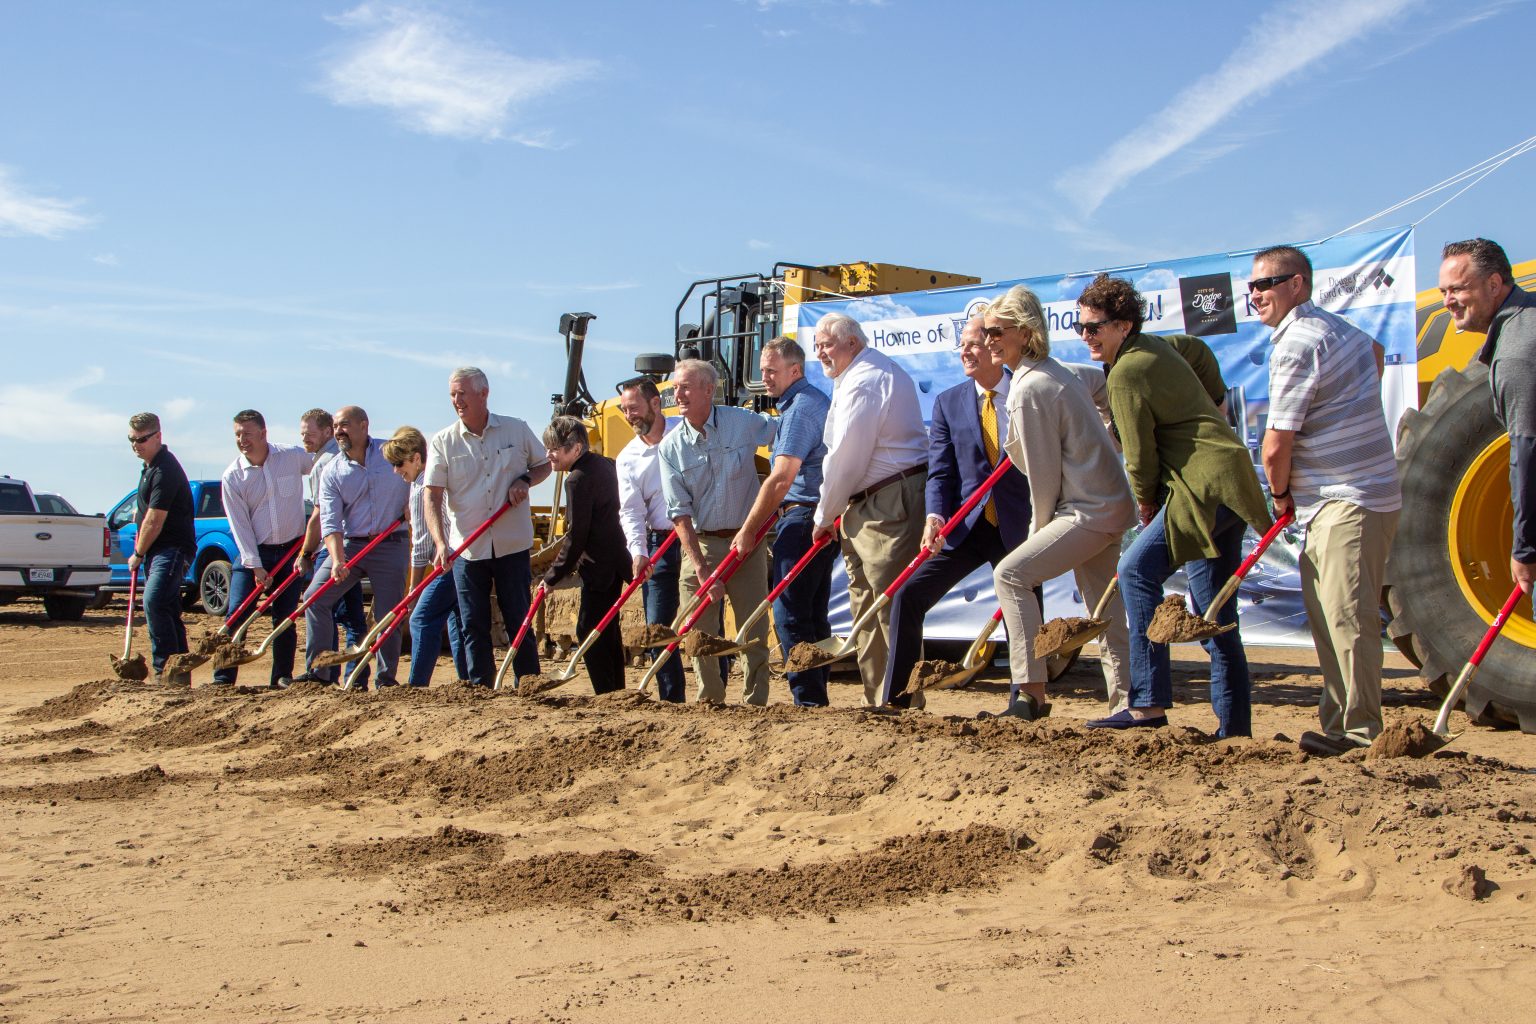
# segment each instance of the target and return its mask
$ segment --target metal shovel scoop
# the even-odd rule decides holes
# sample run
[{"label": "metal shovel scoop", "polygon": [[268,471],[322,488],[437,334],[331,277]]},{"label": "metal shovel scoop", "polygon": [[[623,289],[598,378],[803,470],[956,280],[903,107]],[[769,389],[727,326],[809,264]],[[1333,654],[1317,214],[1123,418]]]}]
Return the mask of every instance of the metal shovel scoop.
[{"label": "metal shovel scoop", "polygon": [[[1060,618],[1054,619],[1042,625],[1034,641],[1034,655],[1042,660],[1070,653],[1097,639],[1108,629],[1109,624],[1103,617],[1110,601],[1118,591],[1118,574],[1112,578],[1088,619]],[[1063,635],[1058,642],[1042,647],[1042,642],[1054,628],[1063,630]]]},{"label": "metal shovel scoop", "polygon": [[1003,615],[1000,607],[993,614],[968,649],[963,660],[950,671],[937,674],[920,675],[916,666],[907,691],[945,689],[963,686],[983,670],[987,665],[991,637],[1002,621]]},{"label": "metal shovel scoop", "polygon": [[128,608],[125,625],[124,647],[122,656],[109,655],[114,672],[118,678],[127,681],[142,681],[148,678],[149,671],[143,655],[132,655],[132,639],[133,615],[139,569],[135,568],[130,574],[130,588],[128,594]]},{"label": "metal shovel scoop", "polygon": [[1220,625],[1214,620],[1228,600],[1235,594],[1241,582],[1282,530],[1294,521],[1294,512],[1288,512],[1275,521],[1255,548],[1213,598],[1201,616],[1195,616],[1182,609],[1182,600],[1176,596],[1164,602],[1147,631],[1147,638],[1156,643],[1166,643],[1207,639],[1234,630],[1237,624]]},{"label": "metal shovel scoop", "polygon": [[1517,584],[1512,591],[1471,657],[1462,670],[1442,704],[1432,729],[1434,736],[1441,741],[1435,749],[1455,739],[1457,734],[1449,733],[1449,717],[1456,704],[1460,701],[1484,657],[1502,630],[1505,624],[1524,595]]}]

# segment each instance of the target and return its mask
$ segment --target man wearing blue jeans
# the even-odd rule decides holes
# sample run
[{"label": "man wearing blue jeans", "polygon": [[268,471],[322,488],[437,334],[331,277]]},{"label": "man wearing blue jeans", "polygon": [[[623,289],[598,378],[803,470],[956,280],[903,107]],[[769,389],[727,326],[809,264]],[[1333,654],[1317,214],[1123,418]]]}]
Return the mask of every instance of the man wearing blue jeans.
[{"label": "man wearing blue jeans", "polygon": [[[1182,566],[1172,564],[1165,530],[1165,509],[1160,509],[1122,556],[1118,567],[1121,593],[1131,622],[1150,622],[1164,596],[1164,583]],[[1200,642],[1210,657],[1210,704],[1219,721],[1221,737],[1251,735],[1251,689],[1248,665],[1240,634],[1234,629]],[[1196,558],[1183,564],[1193,613],[1200,615],[1242,562],[1242,541],[1248,524],[1224,505],[1218,507],[1211,536],[1219,551],[1217,558]],[[1136,707],[1171,708],[1173,704],[1169,645],[1151,642],[1144,631],[1133,630],[1130,637],[1131,701]],[[1214,621],[1226,627],[1238,623],[1238,601],[1232,598],[1218,612]]]},{"label": "man wearing blue jeans", "polygon": [[[153,413],[139,413],[130,418],[129,442],[144,463],[138,490],[138,525],[133,552],[127,561],[131,573],[143,567],[143,603],[151,647],[152,665],[158,680],[170,655],[188,652],[187,635],[181,612],[182,579],[196,548],[193,500],[190,485],[181,465],[163,443],[159,418]],[[177,672],[160,681],[176,685],[190,685],[190,672]]]},{"label": "man wearing blue jeans", "polygon": [[[551,468],[541,439],[520,419],[488,413],[489,384],[481,369],[465,366],[450,374],[449,399],[459,419],[433,436],[428,447],[424,506],[426,522],[436,547],[434,564],[447,569],[450,553],[505,504],[513,506],[451,564],[466,637],[467,676],[473,685],[491,687],[498,672],[491,637],[491,589],[493,585],[506,628],[514,635],[529,610],[531,577],[530,554],[534,533],[528,497],[531,488],[550,476]],[[525,643],[518,651],[512,667],[518,678],[539,673],[537,644]]]},{"label": "man wearing blue jeans", "polygon": [[[620,522],[631,559],[633,579],[644,573],[650,558],[673,531],[662,489],[658,447],[668,431],[676,426],[664,417],[659,391],[651,379],[639,377],[620,385],[619,409],[636,436],[627,443],[615,460],[620,493]],[[681,565],[681,546],[674,542],[652,568],[643,588],[646,624],[670,626],[678,612]],[[667,660],[656,674],[659,698],[664,701],[682,704],[686,696],[682,659],[674,657]],[[657,647],[648,649],[653,662],[665,648]]]},{"label": "man wearing blue jeans", "polygon": [[[309,476],[308,489],[312,513],[306,528],[305,541],[299,557],[299,585],[306,590],[317,574],[322,580],[329,577],[328,555],[321,543],[319,520],[319,488],[326,469],[341,453],[334,437],[334,417],[324,409],[312,408],[301,415],[300,438],[304,448],[315,460]],[[334,607],[332,624],[328,628],[333,637],[338,625],[342,627],[348,647],[355,647],[367,632],[366,616],[363,606],[361,586],[347,590]],[[307,672],[296,678],[311,682],[329,682],[329,677],[313,676]],[[353,668],[350,664],[342,668],[342,678],[349,678]],[[365,667],[358,684],[366,686],[369,673]]]},{"label": "man wearing blue jeans", "polygon": [[[823,439],[830,398],[804,380],[804,350],[793,340],[782,336],[766,344],[759,361],[765,389],[776,399],[780,420],[773,446],[771,468],[733,545],[742,559],[750,554],[758,530],[776,509],[781,515],[770,552],[770,586],[777,587],[812,546],[815,507],[821,495],[822,463],[827,451]],[[830,580],[837,553],[829,542],[773,602],[774,625],[784,659],[797,643],[812,643],[832,637],[829,619]],[[785,674],[796,706],[828,706],[827,666]]]}]

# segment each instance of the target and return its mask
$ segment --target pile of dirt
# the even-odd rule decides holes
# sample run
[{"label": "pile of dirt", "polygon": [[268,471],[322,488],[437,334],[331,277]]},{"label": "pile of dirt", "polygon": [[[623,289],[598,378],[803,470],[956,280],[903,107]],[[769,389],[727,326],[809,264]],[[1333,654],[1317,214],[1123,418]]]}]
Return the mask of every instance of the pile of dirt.
[{"label": "pile of dirt", "polygon": [[1041,626],[1034,640],[1034,653],[1036,658],[1048,658],[1063,650],[1081,646],[1102,632],[1106,624],[1103,620],[1090,617],[1065,617],[1050,620]]},{"label": "pile of dirt", "polygon": [[149,669],[142,654],[136,654],[125,659],[114,655],[110,657],[112,666],[117,677],[122,680],[129,681],[143,681],[149,677]]},{"label": "pile of dirt", "polygon": [[1405,757],[1420,758],[1430,756],[1445,745],[1445,741],[1434,733],[1430,724],[1421,718],[1415,717],[1392,722],[1378,735],[1364,754],[1365,760],[1379,760]]},{"label": "pile of dirt", "polygon": [[589,906],[600,900],[605,901],[661,874],[651,859],[632,850],[622,849],[590,853],[568,852],[533,856],[488,867],[446,863],[423,889],[423,900],[429,904],[449,904],[456,910],[487,914],[550,906]]},{"label": "pile of dirt", "polygon": [[799,672],[831,663],[832,659],[825,651],[813,644],[802,642],[792,646],[783,664],[783,672]]},{"label": "pile of dirt", "polygon": [[127,800],[148,796],[170,781],[166,772],[157,764],[133,773],[98,777],[79,781],[0,787],[0,799],[13,800],[54,801],[77,800]]},{"label": "pile of dirt", "polygon": [[1485,900],[1498,888],[1497,884],[1487,879],[1485,871],[1479,866],[1470,864],[1464,866],[1458,874],[1444,883],[1444,890],[1454,896],[1471,901]]},{"label": "pile of dirt", "polygon": [[713,656],[732,649],[735,645],[732,641],[696,628],[685,635],[681,647],[683,654],[689,658],[699,658]]},{"label": "pile of dirt", "polygon": [[908,692],[912,692],[939,687],[950,677],[966,671],[964,665],[941,660],[922,660],[915,664],[909,679]]},{"label": "pile of dirt", "polygon": [[102,707],[113,694],[118,692],[125,686],[121,680],[111,679],[80,683],[67,693],[45,700],[42,704],[16,712],[16,719],[26,722],[39,722],[82,717]]},{"label": "pile of dirt", "polygon": [[640,628],[632,628],[626,627],[623,631],[623,638],[626,646],[641,648],[659,648],[667,646],[679,638],[668,626],[660,624],[647,624]]},{"label": "pile of dirt", "polygon": [[366,877],[381,875],[396,870],[414,872],[427,865],[458,858],[476,865],[491,864],[501,859],[506,841],[500,835],[446,825],[434,833],[387,839],[381,838],[364,843],[338,844],[325,851],[320,860],[339,874]]},{"label": "pile of dirt", "polygon": [[1227,628],[1189,613],[1184,595],[1175,594],[1165,598],[1158,607],[1147,629],[1147,638],[1155,643],[1167,644],[1202,640],[1223,633]]}]

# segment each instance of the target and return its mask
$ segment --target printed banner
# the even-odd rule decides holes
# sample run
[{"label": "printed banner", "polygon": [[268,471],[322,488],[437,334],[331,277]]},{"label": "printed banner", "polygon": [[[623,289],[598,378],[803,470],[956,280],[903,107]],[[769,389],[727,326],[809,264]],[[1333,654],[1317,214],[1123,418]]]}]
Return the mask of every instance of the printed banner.
[{"label": "printed banner", "polygon": [[[786,310],[785,327],[793,329],[809,352],[815,324],[827,312],[843,312],[860,321],[873,346],[900,362],[917,383],[925,419],[937,394],[964,381],[956,341],[972,311],[1019,283],[1029,287],[1042,300],[1049,323],[1052,356],[1065,363],[1091,363],[1087,348],[1074,332],[1076,299],[1098,271],[1004,281],[986,285],[792,306]],[[1146,332],[1200,335],[1218,357],[1229,392],[1229,415],[1253,455],[1258,476],[1259,449],[1268,413],[1268,360],[1271,330],[1260,322],[1247,292],[1254,250],[1166,261],[1108,271],[1114,276],[1131,279],[1146,302]],[[1387,353],[1382,399],[1392,433],[1403,410],[1417,405],[1414,247],[1411,227],[1344,236],[1304,246],[1314,266],[1313,301],[1344,316],[1380,342]],[[1239,597],[1244,639],[1252,643],[1310,646],[1296,570],[1301,533],[1287,530],[1244,581]],[[963,581],[928,616],[924,635],[938,639],[972,639],[997,607],[989,570],[982,569]],[[1087,615],[1070,575],[1047,586],[1046,617]],[[844,577],[840,570],[834,582],[832,629],[845,630],[851,625]],[[806,366],[809,382],[831,393],[831,382],[812,358]],[[1168,592],[1185,592],[1182,572],[1169,582]]]}]

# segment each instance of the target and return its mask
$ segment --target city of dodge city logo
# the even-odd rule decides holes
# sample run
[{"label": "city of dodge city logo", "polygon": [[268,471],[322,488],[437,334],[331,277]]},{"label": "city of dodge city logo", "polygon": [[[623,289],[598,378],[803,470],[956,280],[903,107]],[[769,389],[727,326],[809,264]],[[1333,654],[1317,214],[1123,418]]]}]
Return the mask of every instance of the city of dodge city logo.
[{"label": "city of dodge city logo", "polygon": [[1222,273],[1179,279],[1186,332],[1198,336],[1208,336],[1237,333],[1236,318],[1230,274]]}]

